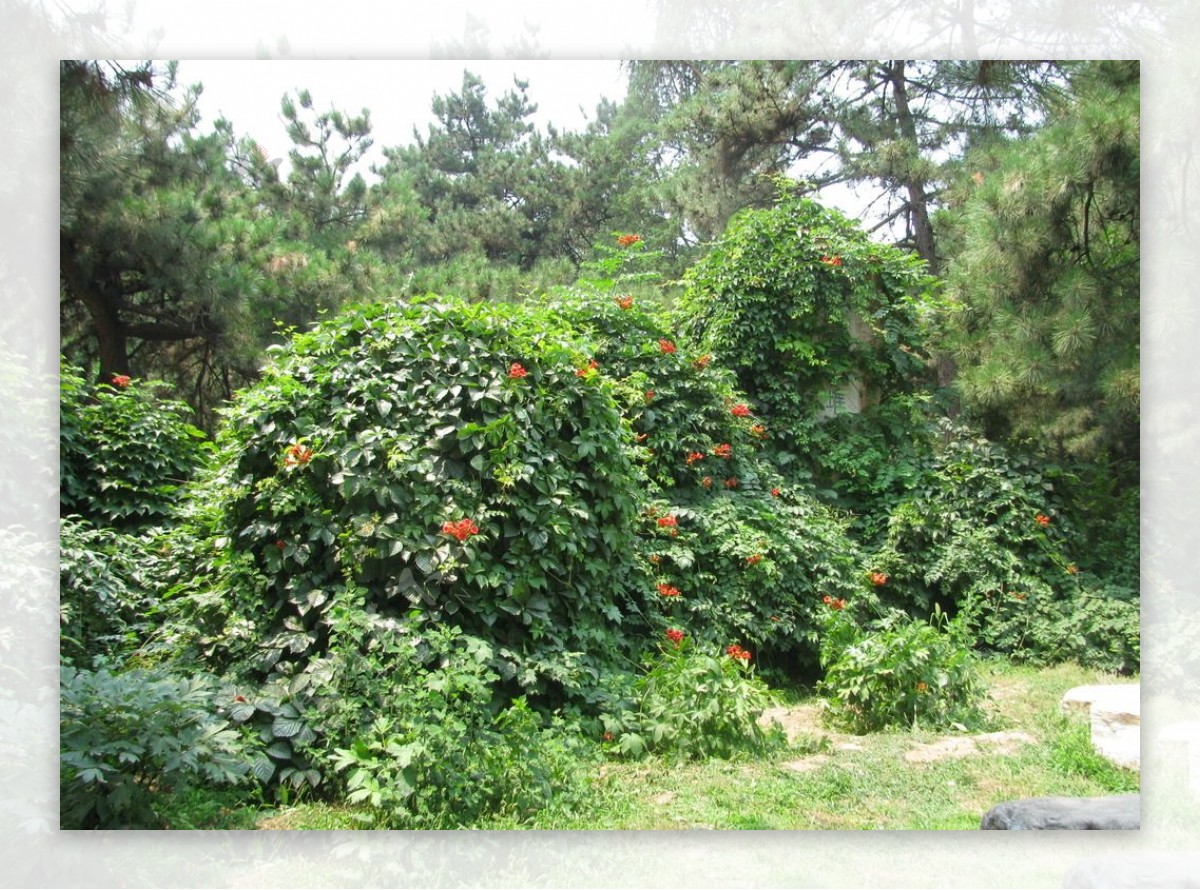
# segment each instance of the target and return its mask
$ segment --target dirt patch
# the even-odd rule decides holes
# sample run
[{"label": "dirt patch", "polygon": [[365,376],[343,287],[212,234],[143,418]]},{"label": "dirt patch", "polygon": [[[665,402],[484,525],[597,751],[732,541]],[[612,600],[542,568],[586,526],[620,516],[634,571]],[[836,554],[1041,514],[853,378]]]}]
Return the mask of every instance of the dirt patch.
[{"label": "dirt patch", "polygon": [[788,707],[772,708],[765,710],[758,720],[759,724],[765,727],[774,722],[779,724],[784,730],[790,743],[817,736],[832,738],[836,737],[824,729],[821,717],[821,705],[816,702]]},{"label": "dirt patch", "polygon": [[819,769],[827,763],[830,759],[829,755],[821,754],[817,754],[812,756],[780,764],[785,769],[799,773],[813,772]]},{"label": "dirt patch", "polygon": [[923,763],[985,754],[990,755],[1014,755],[1024,744],[1035,744],[1037,740],[1027,733],[1016,731],[980,734],[971,736],[949,737],[914,747],[905,754],[905,760],[911,763]]},{"label": "dirt patch", "polygon": [[[792,706],[769,709],[762,714],[759,723],[765,727],[775,721],[782,727],[791,743],[802,743],[807,740],[821,740],[821,752],[782,764],[784,768],[797,772],[815,771],[830,760],[829,752],[845,751],[849,752],[867,750],[862,736],[829,732],[823,723],[820,702]],[[1009,731],[947,737],[913,747],[903,757],[909,763],[924,763],[979,755],[1002,756],[1016,754],[1024,744],[1037,744],[1037,739],[1027,733],[1016,731]]]}]

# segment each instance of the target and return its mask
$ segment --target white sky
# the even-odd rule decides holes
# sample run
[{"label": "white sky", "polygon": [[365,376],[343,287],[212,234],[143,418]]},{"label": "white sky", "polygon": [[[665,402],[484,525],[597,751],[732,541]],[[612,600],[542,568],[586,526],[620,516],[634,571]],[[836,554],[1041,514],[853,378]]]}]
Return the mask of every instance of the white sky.
[{"label": "white sky", "polygon": [[204,85],[199,104],[202,118],[200,130],[207,131],[218,117],[228,118],[237,134],[251,136],[268,150],[271,156],[284,158],[290,146],[280,114],[280,102],[285,93],[294,95],[301,89],[309,89],[317,112],[335,108],[347,114],[358,114],[365,108],[370,111],[374,144],[367,160],[382,163],[381,149],[411,142],[414,125],[423,135],[434,118],[430,109],[433,96],[459,92],[464,70],[469,70],[485,81],[489,106],[514,87],[513,76],[529,82],[528,97],[539,109],[533,120],[544,131],[548,122],[567,130],[581,130],[593,116],[601,97],[619,101],[625,97],[626,79],[618,60],[400,60],[378,61],[314,60],[183,60],[179,61],[178,82],[181,88],[198,83]]}]

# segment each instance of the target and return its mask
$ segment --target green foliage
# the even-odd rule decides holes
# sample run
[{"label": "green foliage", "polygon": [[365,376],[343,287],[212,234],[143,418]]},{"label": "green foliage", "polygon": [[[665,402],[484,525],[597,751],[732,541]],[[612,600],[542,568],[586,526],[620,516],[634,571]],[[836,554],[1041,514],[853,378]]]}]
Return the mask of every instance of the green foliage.
[{"label": "green foliage", "polygon": [[[1127,498],[1124,515],[1095,516],[1076,498],[1065,499],[1060,490],[1079,487],[1078,480],[1056,467],[994,444],[964,428],[945,424],[940,448],[927,462],[908,493],[890,512],[882,545],[871,557],[871,570],[887,577],[877,589],[881,599],[917,615],[937,607],[963,614],[975,629],[980,646],[1039,664],[1069,660],[1118,672],[1136,671],[1140,656],[1139,605],[1136,585],[1136,516],[1129,515]],[[1107,536],[1112,543],[1099,553],[1089,543]],[[1086,532],[1095,524],[1111,526],[1103,535]]]},{"label": "green foliage", "polygon": [[1030,587],[1027,594],[985,596],[981,602],[972,604],[971,610],[981,645],[1007,654],[1015,660],[1035,664],[1052,664],[1067,661],[1113,673],[1126,674],[1137,672],[1140,665],[1140,601],[1137,589],[1110,584],[1080,574],[1058,589],[1045,585]]},{"label": "green foliage", "polygon": [[383,688],[386,705],[348,746],[336,748],[331,762],[344,776],[348,802],[366,804],[373,814],[373,828],[440,829],[468,826],[487,816],[529,817],[561,795],[579,793],[582,762],[587,750],[579,736],[555,716],[547,726],[522,696],[504,705],[494,699],[493,653],[489,644],[452,628],[425,627],[417,647],[392,667],[399,676],[377,681]]},{"label": "green foliage", "polygon": [[114,672],[105,667],[92,672],[65,666],[61,668],[60,703],[60,787],[61,827],[65,829],[106,828],[160,828],[171,797],[208,784],[226,785],[250,782],[252,763],[259,755],[254,744],[236,731],[219,713],[227,692],[210,677],[201,674],[182,679],[159,669]]},{"label": "green foliage", "polygon": [[969,643],[963,637],[963,627],[948,621],[940,609],[928,620],[914,619],[899,609],[886,610],[881,617],[863,621],[855,615],[866,608],[858,601],[849,605],[837,600],[828,605],[820,656],[827,673],[819,688],[828,698],[832,716],[860,732],[870,732],[894,726],[918,726],[935,729],[967,729],[984,719],[980,707],[985,693]]},{"label": "green foliage", "polygon": [[203,434],[190,423],[191,411],[185,404],[165,396],[163,385],[117,377],[118,382],[88,383],[79,369],[63,363],[60,373],[60,511],[63,516],[75,514],[97,525],[132,531],[169,520],[174,512],[179,491],[201,464],[207,447]]},{"label": "green foliage", "polygon": [[195,619],[212,638],[202,644],[223,663],[288,675],[329,649],[333,604],[360,589],[368,592],[362,607],[385,618],[417,609],[434,620],[447,620],[494,643],[497,673],[531,694],[573,688],[628,647],[619,627],[631,612],[621,593],[631,559],[638,476],[631,459],[629,434],[606,382],[586,367],[593,350],[559,322],[530,310],[500,311],[429,298],[408,304],[354,308],[278,350],[262,379],[233,406],[220,438],[218,468],[193,489],[200,500],[196,522],[213,546],[213,575],[198,583]]},{"label": "green foliage", "polygon": [[731,757],[739,753],[767,751],[784,740],[777,727],[766,729],[757,722],[765,709],[773,703],[772,694],[750,664],[753,656],[734,643],[725,648],[710,644],[698,645],[686,634],[673,640],[670,636],[646,662],[646,672],[635,682],[632,708],[603,717],[607,737],[612,737],[614,750],[623,756],[638,757],[650,753],[678,760]]},{"label": "green foliage", "polygon": [[76,517],[65,517],[60,524],[60,584],[59,588],[60,648],[63,659],[85,663],[94,656],[122,657],[133,652],[154,625],[158,606],[154,593],[160,583],[159,567],[150,539],[92,526]]}]

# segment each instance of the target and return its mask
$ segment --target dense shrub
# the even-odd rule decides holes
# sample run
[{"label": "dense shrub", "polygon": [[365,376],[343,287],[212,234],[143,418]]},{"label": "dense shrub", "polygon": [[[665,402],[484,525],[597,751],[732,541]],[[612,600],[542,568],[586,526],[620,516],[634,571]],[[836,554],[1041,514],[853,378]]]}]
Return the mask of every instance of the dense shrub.
[{"label": "dense shrub", "polygon": [[1114,673],[1136,673],[1140,667],[1140,600],[1137,590],[1078,576],[1057,589],[1047,585],[1032,585],[1028,594],[985,596],[981,602],[972,604],[972,618],[981,646],[1005,654],[1016,661],[1038,664],[1052,664],[1067,661]]},{"label": "dense shrub", "polygon": [[1067,543],[1074,532],[1055,492],[1056,468],[1036,463],[972,433],[969,429],[946,423],[938,450],[929,456],[905,495],[890,512],[881,548],[874,554],[872,568],[888,577],[878,592],[886,601],[916,613],[928,613],[936,604],[952,614],[970,599],[999,594],[1022,595],[1068,577]]},{"label": "dense shrub", "polygon": [[[207,634],[200,642],[217,663],[252,669],[259,678],[300,672],[311,659],[330,651],[333,606],[364,593],[360,607],[387,620],[414,610],[489,640],[497,673],[517,691],[539,694],[578,690],[618,657],[635,650],[637,633],[622,627],[638,606],[621,596],[633,557],[633,519],[641,478],[631,458],[632,438],[586,340],[545,314],[426,298],[412,303],[355,307],[278,349],[259,383],[242,394],[224,421],[215,471],[199,482],[194,523],[211,543],[211,567],[199,573],[191,619]],[[367,628],[364,637],[344,644],[368,648],[379,629]]]},{"label": "dense shrub", "polygon": [[164,395],[164,385],[117,376],[112,382],[95,384],[84,381],[83,372],[64,363],[60,372],[60,514],[80,516],[96,525],[134,530],[171,519],[181,486],[192,476],[203,459],[207,444],[203,433],[190,423],[191,411],[185,404]]},{"label": "dense shrub", "polygon": [[105,666],[93,671],[64,666],[61,670],[60,697],[60,826],[65,829],[98,828],[162,828],[169,797],[200,787],[254,781],[255,764],[264,760],[256,745],[234,729],[220,711],[233,697],[211,677],[197,674],[183,679],[160,669],[111,670]]},{"label": "dense shrub", "polygon": [[[883,581],[877,589],[882,600],[916,614],[927,614],[935,605],[953,614],[963,610],[982,647],[1022,660],[1043,663],[1071,660],[1110,671],[1136,671],[1140,656],[1139,599],[1128,570],[1129,552],[1109,563],[1088,544],[1087,522],[1113,523],[1113,517],[1072,516],[1078,511],[1058,493],[1071,478],[1052,464],[1034,460],[971,433],[968,429],[946,424],[940,448],[929,458],[908,493],[889,514],[884,543],[872,556],[871,569]],[[1136,543],[1127,541],[1132,548],[1136,565]]]},{"label": "dense shrub", "polygon": [[730,757],[740,753],[764,751],[784,741],[779,727],[764,728],[758,721],[763,713],[774,701],[765,683],[756,676],[752,666],[753,654],[736,643],[723,648],[712,644],[698,644],[692,637],[674,627],[664,632],[664,641],[647,661],[644,673],[635,681],[630,708],[604,716],[605,736],[619,755],[636,757],[651,753],[677,760]]},{"label": "dense shrub", "polygon": [[928,620],[916,619],[897,609],[884,610],[880,617],[870,617],[871,604],[859,601],[849,605],[840,600],[831,600],[828,606],[820,657],[827,672],[819,688],[826,695],[832,717],[859,732],[870,732],[894,726],[916,726],[939,729],[967,729],[983,720],[981,705],[985,690],[978,675],[971,642],[963,637],[963,627],[950,624],[939,610]]}]

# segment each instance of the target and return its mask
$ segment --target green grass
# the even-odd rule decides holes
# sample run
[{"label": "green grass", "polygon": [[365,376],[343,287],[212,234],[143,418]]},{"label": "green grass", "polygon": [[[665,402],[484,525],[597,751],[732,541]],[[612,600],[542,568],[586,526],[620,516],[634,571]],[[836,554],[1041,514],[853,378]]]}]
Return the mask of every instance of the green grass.
[{"label": "green grass", "polygon": [[[1092,751],[1086,719],[1060,713],[1059,700],[1070,687],[1118,680],[1070,665],[1038,669],[996,662],[986,665],[986,681],[992,692],[990,731],[1024,732],[1034,740],[1005,751],[911,763],[904,756],[916,747],[955,737],[916,729],[856,736],[839,734],[818,723],[803,727],[792,747],[766,757],[728,761],[716,760],[678,765],[662,761],[604,762],[592,768],[591,791],[583,800],[545,809],[531,819],[496,818],[472,827],[495,829],[710,829],[727,830],[844,829],[977,830],[982,813],[1001,800],[1049,795],[1092,796],[1138,791],[1139,773],[1113,766]],[[257,813],[260,829],[356,829],[370,826],[360,809],[323,803],[304,803],[284,809]],[[787,706],[815,712],[815,698],[789,693]]]}]

